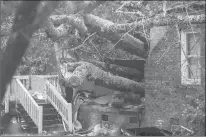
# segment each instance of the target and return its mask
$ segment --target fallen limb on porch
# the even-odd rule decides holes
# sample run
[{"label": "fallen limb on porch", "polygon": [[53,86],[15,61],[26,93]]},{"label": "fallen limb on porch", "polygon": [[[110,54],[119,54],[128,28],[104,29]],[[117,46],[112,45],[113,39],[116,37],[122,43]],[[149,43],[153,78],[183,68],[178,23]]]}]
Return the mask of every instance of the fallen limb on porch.
[{"label": "fallen limb on porch", "polygon": [[117,90],[123,92],[137,92],[135,93],[140,94],[141,97],[144,97],[145,93],[144,88],[142,83],[136,82],[132,80],[118,76],[115,76],[110,73],[104,71],[94,65],[90,63],[84,62],[78,62],[79,66],[75,63],[67,63],[67,67],[69,68],[73,68],[75,70],[70,74],[72,75],[67,75],[67,77],[64,76],[66,83],[67,86],[72,86],[76,87],[82,85],[83,81],[87,78],[90,81],[94,81],[95,85],[100,85],[98,86],[106,87],[110,89]]}]

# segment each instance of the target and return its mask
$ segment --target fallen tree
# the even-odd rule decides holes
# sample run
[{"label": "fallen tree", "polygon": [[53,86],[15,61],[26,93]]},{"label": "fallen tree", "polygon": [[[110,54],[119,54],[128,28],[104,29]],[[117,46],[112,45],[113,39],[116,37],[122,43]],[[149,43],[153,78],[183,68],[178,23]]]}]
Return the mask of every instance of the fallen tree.
[{"label": "fallen tree", "polygon": [[76,67],[74,71],[73,71],[71,75],[67,75],[67,77],[64,77],[66,81],[68,86],[76,87],[81,85],[86,78],[90,81],[94,81],[95,85],[97,85],[109,88],[110,89],[117,90],[123,92],[134,92],[138,94],[142,97],[145,95],[144,87],[142,83],[136,82],[132,80],[118,76],[115,76],[110,73],[104,71],[94,65],[90,63],[84,62],[77,62],[80,64],[72,63],[67,63],[67,66],[71,68],[75,66]]},{"label": "fallen tree", "polygon": [[93,28],[89,30],[91,31],[89,32],[95,32],[101,36],[109,40],[116,45],[115,47],[126,51],[133,55],[136,55],[141,57],[145,57],[145,53],[146,54],[144,50],[145,50],[144,43],[140,40],[127,33],[123,34],[122,33],[118,33],[114,26],[114,23],[110,21],[103,19],[97,16],[95,16],[91,14],[88,14],[84,16],[84,21],[86,26],[88,26],[88,28]]},{"label": "fallen tree", "polygon": [[[95,32],[101,36],[109,40],[113,43],[115,48],[120,48],[124,50],[133,55],[140,56],[146,58],[147,52],[147,47],[148,43],[144,41],[137,37],[132,36],[127,32],[131,29],[145,27],[143,26],[151,27],[155,25],[165,25],[177,23],[200,23],[205,21],[205,15],[186,16],[184,15],[162,16],[158,16],[154,18],[143,19],[143,20],[132,23],[126,24],[117,24],[107,20],[101,18],[94,15],[90,14],[101,2],[93,4],[95,5],[91,4],[85,8],[83,14],[78,17],[71,15],[55,15],[51,16],[45,24],[45,28],[52,37],[51,38],[54,42],[58,43],[58,40],[63,37],[69,39],[70,33],[67,26],[69,24],[78,30],[83,35],[88,32]],[[127,78],[122,77],[113,75],[108,72],[104,72],[108,69],[101,65],[101,63],[94,65],[90,63],[82,62],[78,62],[79,64],[75,66],[74,63],[68,63],[67,66],[73,66],[74,70],[72,70],[72,73],[67,70],[66,64],[61,63],[59,53],[56,54],[59,68],[59,73],[65,81],[65,86],[67,86],[75,88],[79,86],[83,83],[84,79],[92,80],[95,84],[115,90],[118,90],[122,92],[134,92],[139,93],[141,97],[144,97],[145,95],[143,84],[134,81]],[[0,71],[4,74],[1,78],[1,83],[3,87],[2,91],[4,95],[5,86],[11,78],[15,69],[18,65],[22,56],[26,49],[29,43],[27,38],[31,38],[33,32],[38,28],[42,21],[42,19],[46,17],[45,14],[51,13],[51,9],[47,12],[37,12],[36,15],[37,18],[32,22],[33,26],[28,30],[21,26],[27,24],[31,21],[30,19],[20,18],[22,21],[20,26],[18,25],[16,27],[16,22],[18,24],[18,20],[16,20],[13,30],[17,35],[12,34],[8,42],[8,46],[5,51],[5,54],[3,54],[3,59],[1,63],[3,70]],[[117,65],[121,65],[125,67],[129,67],[126,65],[112,61],[114,66],[111,67],[110,71],[114,70],[117,72],[125,72],[125,75],[127,75],[130,69],[119,69]],[[25,6],[21,9],[25,14],[24,7],[28,10],[28,7],[34,7],[30,4],[29,6]],[[54,44],[55,48],[55,51],[59,50],[58,44]],[[20,32],[15,32],[18,27],[23,30]],[[6,70],[10,70],[8,77],[6,71]],[[26,33],[30,37],[24,37]],[[17,43],[21,43],[17,46],[13,46]],[[48,6],[44,9],[49,9]],[[33,13],[28,12],[29,15]],[[11,60],[16,57],[14,61]],[[7,64],[8,61],[11,64]],[[5,36],[3,33],[0,34]],[[9,33],[4,33],[7,35]],[[91,10],[89,6],[91,6]],[[135,74],[136,72],[132,73]]]},{"label": "fallen tree", "polygon": [[143,80],[144,76],[144,72],[142,72],[138,70],[132,68],[126,67],[125,67],[118,65],[102,62],[97,61],[93,60],[84,60],[87,62],[91,63],[96,66],[105,71],[108,72],[113,73],[111,74],[119,76],[133,80],[139,82]]}]

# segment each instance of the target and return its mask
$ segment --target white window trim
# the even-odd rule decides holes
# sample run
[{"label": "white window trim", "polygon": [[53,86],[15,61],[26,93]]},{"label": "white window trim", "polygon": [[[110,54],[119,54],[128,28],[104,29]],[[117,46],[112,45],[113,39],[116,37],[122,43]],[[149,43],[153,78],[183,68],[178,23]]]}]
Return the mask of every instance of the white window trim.
[{"label": "white window trim", "polygon": [[[181,31],[181,46],[180,44],[181,48],[181,84],[186,85],[201,85],[201,78],[197,79],[190,79],[189,76],[188,69],[187,65],[188,67],[188,62],[185,56],[186,53],[187,55],[187,43],[186,34],[191,33],[198,33],[200,32],[198,28],[198,30],[195,29],[195,31],[193,30],[192,32],[191,30]],[[189,55],[188,57],[190,57]],[[194,57],[193,55],[192,57]],[[201,69],[200,67],[199,69]]]}]

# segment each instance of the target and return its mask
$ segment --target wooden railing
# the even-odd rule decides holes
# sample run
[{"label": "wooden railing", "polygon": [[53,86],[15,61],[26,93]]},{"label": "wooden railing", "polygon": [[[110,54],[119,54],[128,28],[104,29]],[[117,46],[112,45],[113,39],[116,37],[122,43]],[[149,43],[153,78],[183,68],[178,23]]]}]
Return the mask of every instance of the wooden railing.
[{"label": "wooden railing", "polygon": [[61,92],[60,89],[61,91],[58,81],[58,75],[39,75],[39,77],[45,79],[46,82],[48,80],[55,88],[56,86],[57,91],[60,92]]},{"label": "wooden railing", "polygon": [[68,129],[71,133],[72,131],[72,105],[71,103],[67,103],[67,102],[61,95],[57,90],[57,88],[47,80],[46,83],[46,92],[47,98],[49,101],[55,108],[59,113],[64,121],[65,121],[68,126]]},{"label": "wooden railing", "polygon": [[11,82],[10,89],[14,94],[15,98],[17,102],[21,103],[21,104],[27,112],[28,114],[34,122],[38,128],[38,133],[41,134],[42,134],[43,124],[43,107],[38,105],[36,102],[27,90],[20,80],[21,79],[15,78],[13,78]]},{"label": "wooden railing", "polygon": [[[42,133],[43,123],[43,110],[42,106],[39,106],[27,90],[30,85],[31,87],[31,81],[30,76],[26,75],[27,76],[14,76],[11,82],[8,87],[5,101],[9,102],[8,98],[11,94],[15,96],[16,100],[19,101],[32,119],[37,126],[38,128],[38,133],[40,134]],[[67,102],[62,96],[60,93],[60,88],[58,82],[58,76],[56,75],[46,75],[48,76],[42,75],[35,75],[41,78],[45,79],[45,85],[44,84],[41,86],[45,86],[45,92],[46,98],[54,107],[59,113],[68,126],[69,131],[72,132],[73,129],[72,124],[72,104]],[[7,107],[8,109],[8,104]]]},{"label": "wooden railing", "polygon": [[54,76],[47,77],[43,77],[45,78],[53,85],[56,87],[58,86],[58,76],[52,75]]}]

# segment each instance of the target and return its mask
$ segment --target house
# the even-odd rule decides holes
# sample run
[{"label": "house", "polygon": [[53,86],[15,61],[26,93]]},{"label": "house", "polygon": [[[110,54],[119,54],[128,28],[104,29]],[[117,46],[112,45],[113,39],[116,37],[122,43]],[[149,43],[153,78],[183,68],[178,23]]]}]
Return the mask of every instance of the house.
[{"label": "house", "polygon": [[[189,102],[192,98],[200,98],[204,100],[205,88],[205,24],[198,24],[186,25],[180,25],[162,26],[154,27],[150,29],[150,36],[151,40],[150,47],[150,54],[147,60],[145,67],[145,85],[146,101],[151,102],[145,105],[146,109],[152,109],[157,111],[145,114],[149,122],[150,123],[154,124],[157,119],[164,119],[163,126],[170,130],[172,124],[171,119],[176,119],[179,121],[178,124],[188,127],[189,123],[187,119],[188,117],[182,115],[185,109],[184,104],[188,103],[192,106],[196,104]],[[154,105],[152,104],[154,101]]]},{"label": "house", "polygon": [[[182,20],[177,24],[168,22],[165,24],[171,24],[169,25],[161,26],[150,28],[150,53],[145,66],[145,77],[146,85],[154,85],[152,81],[156,80],[155,85],[159,85],[164,86],[164,89],[173,90],[179,92],[183,92],[187,94],[197,94],[196,90],[205,90],[205,17],[204,13],[205,9],[205,2],[196,2],[192,3],[188,2],[190,6],[186,8],[184,7],[171,10],[168,14],[182,15]],[[171,6],[176,3],[172,2],[167,2]],[[154,86],[151,88],[146,88],[149,90],[155,90]],[[187,21],[184,19],[188,19]]]},{"label": "house", "polygon": [[[151,28],[150,32],[151,40],[151,46],[149,58],[147,63],[145,67],[145,81],[148,86],[153,84],[157,85],[159,84],[163,86],[169,90],[174,90],[183,92],[188,94],[193,93],[195,94],[197,89],[205,89],[205,29],[205,24],[194,24],[191,26],[179,26],[178,30],[176,26],[163,26],[155,27]],[[146,88],[149,90],[154,90],[157,88],[153,87],[151,88]],[[155,83],[150,83],[153,81]]]}]

